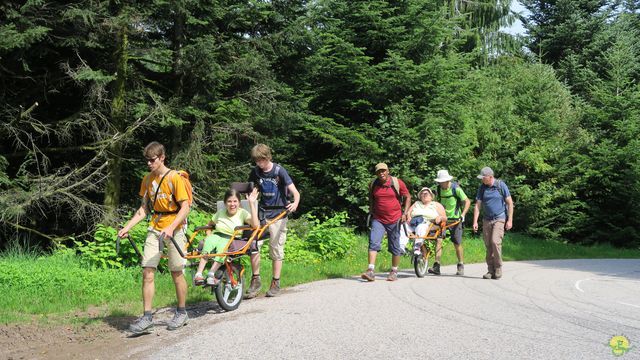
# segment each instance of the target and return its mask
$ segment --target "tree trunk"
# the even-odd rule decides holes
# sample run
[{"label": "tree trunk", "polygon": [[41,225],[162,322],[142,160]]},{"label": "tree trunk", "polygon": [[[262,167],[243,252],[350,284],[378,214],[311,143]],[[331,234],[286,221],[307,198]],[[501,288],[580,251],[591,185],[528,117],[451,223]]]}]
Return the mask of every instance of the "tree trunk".
[{"label": "tree trunk", "polygon": [[[126,120],[126,107],[125,100],[126,90],[125,86],[127,74],[128,50],[128,41],[126,28],[123,28],[118,35],[117,43],[118,45],[115,55],[116,69],[117,73],[113,93],[113,97],[111,109],[111,114],[112,122],[117,131],[124,131]],[[120,142],[116,142],[109,147],[108,156],[108,171],[105,190],[104,204],[107,209],[107,223],[116,219],[116,211],[120,202],[121,184],[122,156],[122,150],[123,146]]]},{"label": "tree trunk", "polygon": [[[173,70],[174,86],[174,97],[178,100],[177,103],[181,104],[184,91],[184,75],[181,64],[182,62],[182,49],[184,38],[184,29],[186,16],[183,1],[179,0],[174,1],[175,12],[172,43],[173,57],[173,62],[172,66]],[[175,157],[182,145],[182,125],[173,126],[172,133],[171,146],[171,154]]]}]

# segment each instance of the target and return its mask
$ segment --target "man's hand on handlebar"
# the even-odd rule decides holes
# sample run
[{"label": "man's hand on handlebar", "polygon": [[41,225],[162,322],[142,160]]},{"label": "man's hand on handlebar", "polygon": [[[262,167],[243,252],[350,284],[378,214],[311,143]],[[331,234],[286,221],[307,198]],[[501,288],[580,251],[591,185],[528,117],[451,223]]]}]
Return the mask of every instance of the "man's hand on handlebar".
[{"label": "man's hand on handlebar", "polygon": [[160,235],[164,234],[165,238],[168,239],[172,238],[173,236],[174,229],[170,226],[162,230]]},{"label": "man's hand on handlebar", "polygon": [[128,236],[128,229],[124,228],[123,228],[118,231],[118,237],[120,238],[124,238]]}]

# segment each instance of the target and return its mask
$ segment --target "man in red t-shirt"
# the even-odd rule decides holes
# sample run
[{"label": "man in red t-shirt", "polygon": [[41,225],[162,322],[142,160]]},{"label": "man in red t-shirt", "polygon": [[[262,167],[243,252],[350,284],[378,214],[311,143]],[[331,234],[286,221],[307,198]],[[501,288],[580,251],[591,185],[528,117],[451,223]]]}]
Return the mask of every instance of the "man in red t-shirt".
[{"label": "man in red t-shirt", "polygon": [[[394,180],[389,174],[388,166],[384,163],[380,163],[375,166],[376,179],[371,186],[370,195],[372,199],[371,207],[372,219],[370,236],[368,257],[369,263],[368,269],[360,276],[367,281],[375,281],[374,267],[377,254],[381,249],[381,241],[386,232],[388,239],[388,250],[392,255],[392,268],[387,278],[388,282],[397,280],[397,273],[400,257],[404,251],[399,244],[400,226],[400,220],[407,221],[406,217],[411,203],[411,196],[404,182],[400,179],[396,179],[398,190],[394,186]],[[404,196],[404,215],[402,211],[402,205],[400,200]]]}]

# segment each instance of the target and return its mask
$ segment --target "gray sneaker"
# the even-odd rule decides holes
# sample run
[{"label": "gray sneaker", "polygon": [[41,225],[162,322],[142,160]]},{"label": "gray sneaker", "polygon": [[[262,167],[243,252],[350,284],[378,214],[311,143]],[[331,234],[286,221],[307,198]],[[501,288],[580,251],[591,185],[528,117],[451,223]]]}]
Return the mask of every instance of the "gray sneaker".
[{"label": "gray sneaker", "polygon": [[259,275],[258,276],[254,276],[252,277],[250,286],[247,292],[244,296],[245,299],[250,299],[255,298],[258,294],[261,288],[261,279]]},{"label": "gray sneaker", "polygon": [[457,266],[457,270],[456,275],[460,275],[460,276],[464,275],[464,264],[460,263],[458,263]]},{"label": "gray sneaker", "polygon": [[388,278],[387,276],[387,281],[394,281],[398,280],[398,275],[397,270],[391,270],[389,273]]},{"label": "gray sneaker", "polygon": [[280,287],[280,281],[278,280],[272,280],[271,286],[269,290],[267,291],[266,296],[269,297],[273,297],[277,296],[280,292],[281,288]]},{"label": "gray sneaker", "polygon": [[188,316],[186,312],[182,313],[176,312],[173,317],[171,321],[167,324],[167,330],[176,330],[184,326],[188,323]]},{"label": "gray sneaker", "polygon": [[497,268],[496,267],[495,272],[492,277],[492,279],[498,280],[499,279],[502,277],[502,272],[501,268]]},{"label": "gray sneaker", "polygon": [[143,334],[145,333],[149,333],[150,331],[153,327],[153,323],[152,318],[146,316],[142,316],[134,321],[134,322],[130,324],[129,329],[129,331],[135,335]]},{"label": "gray sneaker", "polygon": [[483,279],[492,279],[493,275],[494,276],[492,272],[487,272],[487,273],[483,275]]},{"label": "gray sneaker", "polygon": [[367,269],[361,276],[361,278],[370,282],[376,281],[375,280],[375,274],[373,270],[374,269]]}]

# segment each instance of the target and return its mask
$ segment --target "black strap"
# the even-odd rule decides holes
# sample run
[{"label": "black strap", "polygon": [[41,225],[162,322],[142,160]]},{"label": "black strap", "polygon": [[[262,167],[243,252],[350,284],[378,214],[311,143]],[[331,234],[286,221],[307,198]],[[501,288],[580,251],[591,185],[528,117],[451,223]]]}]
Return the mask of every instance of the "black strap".
[{"label": "black strap", "polygon": [[150,211],[153,214],[157,213],[160,214],[165,214],[174,213],[172,212],[155,212],[154,208],[157,200],[158,193],[165,178],[172,170],[170,168],[162,177],[154,195],[154,198]]},{"label": "black strap", "polygon": [[442,195],[440,185],[437,186],[436,191],[436,201],[441,202],[442,198],[451,198],[451,197],[455,198],[456,202],[456,207],[455,205],[454,213],[457,213],[462,211],[462,204],[463,200],[460,197],[457,191],[459,188],[457,182],[452,181],[451,184],[451,195],[447,196]]}]

